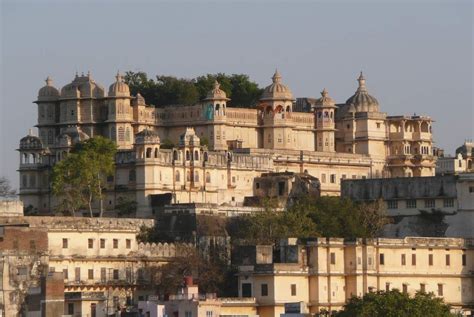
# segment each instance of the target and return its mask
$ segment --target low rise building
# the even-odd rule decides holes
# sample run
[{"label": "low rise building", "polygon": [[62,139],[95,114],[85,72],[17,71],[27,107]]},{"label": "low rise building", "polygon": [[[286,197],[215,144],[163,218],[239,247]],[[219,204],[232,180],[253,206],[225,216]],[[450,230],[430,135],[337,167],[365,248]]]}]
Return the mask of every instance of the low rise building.
[{"label": "low rise building", "polygon": [[256,297],[258,315],[264,317],[279,316],[284,312],[285,304],[303,302],[310,313],[318,313],[322,311],[338,311],[353,296],[361,296],[368,292],[396,289],[414,296],[417,291],[432,292],[461,313],[469,316],[474,309],[474,242],[469,239],[440,238],[370,239],[359,239],[351,241],[334,238],[319,238],[304,244],[290,243],[279,247],[276,255],[272,246],[253,246],[253,255],[247,258],[243,258],[239,266],[239,295],[245,297]]}]

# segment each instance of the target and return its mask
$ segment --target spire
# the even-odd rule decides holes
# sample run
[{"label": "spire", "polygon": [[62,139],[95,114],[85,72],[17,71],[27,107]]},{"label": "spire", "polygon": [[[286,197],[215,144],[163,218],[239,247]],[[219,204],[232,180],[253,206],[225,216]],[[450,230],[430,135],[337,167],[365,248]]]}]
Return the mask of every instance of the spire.
[{"label": "spire", "polygon": [[367,91],[365,77],[364,78],[363,73],[361,70],[359,78],[357,79],[359,83],[359,86],[358,91],[365,91],[365,92]]},{"label": "spire", "polygon": [[325,87],[321,93],[322,97],[325,98],[328,96],[328,92],[326,88]]},{"label": "spire", "polygon": [[274,74],[272,78],[273,83],[280,83],[282,77],[281,76],[279,72],[278,73],[278,69],[276,69]]},{"label": "spire", "polygon": [[49,76],[48,76],[45,81],[47,86],[52,86],[53,81],[51,77]]},{"label": "spire", "polygon": [[115,77],[116,77],[116,80],[117,82],[121,82],[122,80],[122,76],[118,70],[117,73]]}]

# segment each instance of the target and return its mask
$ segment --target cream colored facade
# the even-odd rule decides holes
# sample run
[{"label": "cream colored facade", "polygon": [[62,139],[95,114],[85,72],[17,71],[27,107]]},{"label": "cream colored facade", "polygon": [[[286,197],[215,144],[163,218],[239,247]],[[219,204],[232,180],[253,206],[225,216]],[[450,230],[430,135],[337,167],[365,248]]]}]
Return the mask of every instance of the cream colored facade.
[{"label": "cream colored facade", "polygon": [[256,263],[249,265],[240,265],[239,270],[239,296],[254,296],[257,302],[259,315],[263,317],[278,316],[283,313],[285,303],[304,302],[311,313],[316,313],[324,309],[331,311],[341,309],[351,296],[360,296],[371,291],[397,289],[412,295],[419,291],[432,292],[457,309],[467,315],[474,307],[474,296],[473,292],[474,282],[474,243],[468,239],[440,238],[430,238],[380,239],[348,241],[333,238],[329,239],[320,238],[305,245],[291,245],[293,257],[288,261],[272,262],[272,247],[257,247]]},{"label": "cream colored facade", "polygon": [[[78,76],[59,91],[54,87],[49,77],[37,96],[39,137],[30,135],[20,140],[20,195],[26,207],[41,212],[49,212],[56,204],[49,190],[50,172],[53,165],[64,157],[75,143],[97,135],[105,136],[115,141],[118,146],[116,177],[109,180],[108,209],[113,210],[119,196],[125,196],[138,202],[138,216],[150,216],[153,195],[171,193],[175,202],[185,203],[196,202],[240,205],[244,197],[252,195],[253,179],[264,172],[292,171],[301,173],[306,172],[320,179],[323,195],[339,195],[340,179],[400,176],[425,176],[434,174],[434,159],[431,153],[432,138],[431,131],[432,121],[429,117],[413,116],[389,117],[379,110],[379,102],[368,93],[364,77],[360,74],[357,92],[343,104],[336,104],[325,88],[322,97],[316,100],[312,112],[293,112],[294,97],[288,86],[284,85],[280,74],[275,72],[270,85],[266,87],[258,104],[253,108],[228,108],[226,95],[217,82],[202,102],[191,106],[148,106],[141,95],[131,96],[129,88],[118,73],[106,96],[104,88],[93,80],[90,74]],[[176,147],[167,150],[159,147],[164,141],[173,143]],[[207,141],[208,146],[201,146],[201,141]]]}]

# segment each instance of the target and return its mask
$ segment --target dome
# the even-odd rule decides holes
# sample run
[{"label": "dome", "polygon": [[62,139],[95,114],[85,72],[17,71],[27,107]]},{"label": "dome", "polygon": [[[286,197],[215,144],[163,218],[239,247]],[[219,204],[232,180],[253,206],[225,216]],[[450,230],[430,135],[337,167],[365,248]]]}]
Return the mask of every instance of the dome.
[{"label": "dome", "polygon": [[180,140],[179,145],[182,146],[200,146],[200,139],[196,134],[194,128],[187,127],[185,133],[180,136]]},{"label": "dome", "polygon": [[143,96],[139,93],[136,94],[138,95],[136,95],[134,100],[132,101],[133,105],[145,105],[145,100]]},{"label": "dome", "polygon": [[103,87],[92,79],[90,72],[86,75],[83,74],[80,76],[76,73],[75,79],[70,83],[65,86],[61,89],[61,98],[102,98],[106,95]]},{"label": "dome", "polygon": [[53,81],[52,81],[51,77],[48,76],[46,80],[45,79],[46,85],[39,90],[38,95],[38,100],[42,101],[43,100],[53,100],[58,99],[59,95],[60,95],[59,90],[52,85]]},{"label": "dome", "polygon": [[208,92],[208,93],[205,100],[230,100],[229,97],[228,99],[224,90],[220,89],[220,85],[217,80],[216,80],[214,84],[214,88]]},{"label": "dome", "polygon": [[144,129],[135,135],[135,143],[138,144],[159,144],[160,142],[160,138],[157,132],[152,130],[146,129]]},{"label": "dome", "polygon": [[21,150],[26,149],[42,149],[43,147],[42,142],[39,137],[29,134],[21,139],[20,142],[20,148]]},{"label": "dome", "polygon": [[379,112],[379,104],[376,98],[370,95],[367,90],[365,83],[365,79],[361,71],[359,78],[358,77],[359,86],[355,94],[349,98],[346,102],[347,105],[354,105],[356,112]]},{"label": "dome", "polygon": [[315,103],[315,107],[329,107],[336,108],[335,104],[335,100],[328,95],[328,92],[325,87],[321,93],[322,97],[316,100]]},{"label": "dome", "polygon": [[123,76],[119,73],[118,72],[116,76],[116,80],[111,86],[110,84],[108,96],[111,97],[120,96],[124,96],[129,97],[130,95],[130,91],[129,87],[123,80]]},{"label": "dome", "polygon": [[282,78],[278,71],[276,69],[275,73],[272,78],[273,83],[264,89],[262,96],[259,100],[293,100],[293,95],[290,89],[285,85],[281,83],[281,78]]}]

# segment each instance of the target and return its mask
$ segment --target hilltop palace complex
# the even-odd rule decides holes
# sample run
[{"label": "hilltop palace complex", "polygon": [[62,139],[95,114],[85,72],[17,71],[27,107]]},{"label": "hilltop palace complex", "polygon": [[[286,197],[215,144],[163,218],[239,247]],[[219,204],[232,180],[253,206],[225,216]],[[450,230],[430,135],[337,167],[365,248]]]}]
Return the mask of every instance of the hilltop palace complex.
[{"label": "hilltop palace complex", "polygon": [[[54,87],[51,78],[46,79],[46,85],[39,90],[37,101],[39,136],[28,135],[20,140],[20,196],[24,204],[41,213],[48,213],[56,204],[50,190],[50,178],[52,167],[66,156],[75,143],[100,135],[115,141],[118,147],[115,176],[107,179],[107,208],[112,211],[120,196],[137,201],[137,217],[150,216],[152,204],[164,194],[170,194],[173,203],[209,203],[221,205],[240,206],[246,196],[250,196],[260,186],[254,179],[267,172],[285,172],[306,173],[320,179],[322,195],[339,195],[340,180],[347,178],[365,178],[431,176],[435,174],[435,159],[432,154],[432,119],[425,116],[389,116],[380,110],[378,100],[369,94],[364,76],[360,73],[357,91],[344,104],[336,104],[325,88],[307,112],[295,112],[295,99],[289,87],[283,84],[281,75],[276,71],[269,86],[265,88],[258,104],[250,108],[227,107],[228,98],[217,82],[204,100],[192,106],[149,106],[140,94],[132,96],[120,73],[110,86],[107,94],[102,86],[95,82],[90,74],[79,76],[60,90]],[[159,148],[165,141],[175,146],[170,149]]]}]

